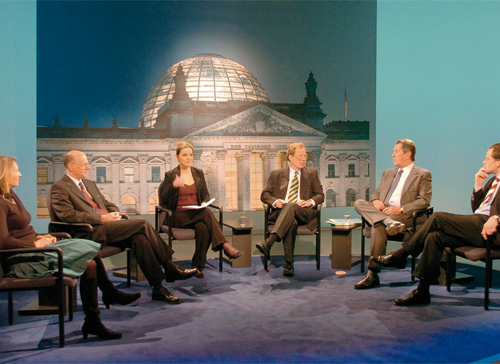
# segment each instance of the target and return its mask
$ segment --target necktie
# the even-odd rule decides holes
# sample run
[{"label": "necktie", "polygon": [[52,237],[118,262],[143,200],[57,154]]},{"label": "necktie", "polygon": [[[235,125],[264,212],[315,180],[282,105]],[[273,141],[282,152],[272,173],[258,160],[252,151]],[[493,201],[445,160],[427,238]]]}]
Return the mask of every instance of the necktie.
[{"label": "necktie", "polygon": [[79,183],[79,186],[85,197],[87,201],[89,201],[95,212],[101,215],[105,213],[105,211],[99,208],[97,204],[90,195],[85,188],[81,180]]},{"label": "necktie", "polygon": [[496,188],[500,178],[496,177],[488,192],[486,196],[482,202],[480,206],[480,207],[487,203],[495,191]]},{"label": "necktie", "polygon": [[291,184],[288,196],[288,202],[293,202],[291,203],[297,202],[298,196],[298,171],[295,171],[295,174]]},{"label": "necktie", "polygon": [[393,193],[397,187],[399,182],[400,181],[403,170],[401,169],[399,169],[398,173],[395,178],[388,193],[386,197],[385,196],[384,204],[387,205],[389,204],[389,201]]}]

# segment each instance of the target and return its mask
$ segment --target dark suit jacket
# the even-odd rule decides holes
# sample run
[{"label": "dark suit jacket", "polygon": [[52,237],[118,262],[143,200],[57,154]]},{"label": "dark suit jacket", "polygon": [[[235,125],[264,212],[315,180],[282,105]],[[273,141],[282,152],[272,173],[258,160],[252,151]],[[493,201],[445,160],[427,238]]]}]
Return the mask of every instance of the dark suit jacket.
[{"label": "dark suit jacket", "polygon": [[[71,223],[88,223],[94,226],[93,240],[104,243],[106,241],[104,228],[102,229],[101,215],[95,212],[90,203],[85,197],[82,191],[75,184],[69,176],[65,175],[62,179],[53,184],[51,190],[51,197],[52,207],[57,217],[60,221]],[[92,180],[83,179],[82,181],[89,193],[100,208],[108,212],[119,212],[119,207],[106,199],[99,190],[96,184]]]},{"label": "dark suit jacket", "polygon": [[[272,171],[268,179],[267,187],[261,192],[261,202],[271,205],[278,199],[285,199],[289,182],[290,168],[289,167],[273,171]],[[304,167],[301,172],[299,198],[302,200],[308,200],[312,199],[315,203],[315,206],[321,205],[324,201],[324,195],[322,186],[316,169]],[[312,230],[315,229],[318,224],[315,211],[311,208],[306,208],[309,217],[307,227]],[[274,221],[279,209],[274,209],[271,213],[269,218]]]},{"label": "dark suit jacket", "polygon": [[[422,209],[428,207],[430,203],[432,195],[432,178],[431,173],[427,170],[414,165],[408,177],[405,182],[401,195],[401,207],[404,207],[406,218],[411,217],[414,210]],[[394,179],[398,171],[398,168],[392,168],[386,170],[383,172],[381,181],[377,189],[370,197],[370,202],[377,199],[383,201],[387,195]]]},{"label": "dark suit jacket", "polygon": [[[479,207],[483,200],[486,196],[492,184],[493,184],[494,178],[492,178],[486,182],[482,189],[477,191],[473,191],[471,198],[471,205],[473,212]],[[490,215],[488,216],[500,215],[500,191],[499,191],[492,202],[491,206]],[[494,241],[495,246],[496,245],[500,244],[500,235],[497,231]]]},{"label": "dark suit jacket", "polygon": [[[177,206],[179,195],[179,189],[173,187],[173,182],[175,179],[176,175],[180,175],[180,168],[179,166],[165,173],[165,178],[161,183],[158,190],[160,205],[175,212]],[[199,205],[204,202],[208,202],[210,198],[203,171],[195,167],[191,167],[193,177],[197,192],[197,201]]]}]

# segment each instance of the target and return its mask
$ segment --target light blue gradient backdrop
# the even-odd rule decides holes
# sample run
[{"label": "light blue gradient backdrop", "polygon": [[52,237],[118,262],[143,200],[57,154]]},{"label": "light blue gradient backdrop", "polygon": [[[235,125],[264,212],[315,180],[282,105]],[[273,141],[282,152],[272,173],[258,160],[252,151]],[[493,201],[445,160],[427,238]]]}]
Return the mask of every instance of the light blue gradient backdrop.
[{"label": "light blue gradient backdrop", "polygon": [[[434,188],[433,204],[437,209],[465,213],[469,213],[469,200],[474,174],[481,165],[487,146],[500,140],[496,131],[500,107],[500,41],[500,3],[492,1],[379,1],[378,8],[377,64],[377,184],[383,169],[393,166],[390,156],[395,140],[402,137],[413,138],[418,145],[417,164],[432,171]],[[17,155],[24,175],[22,183],[18,191],[32,214],[36,213],[35,199],[36,189],[36,138],[35,134],[36,116],[36,3],[31,1],[0,2],[0,48],[2,52],[0,59],[0,119],[1,133],[0,154]]]}]

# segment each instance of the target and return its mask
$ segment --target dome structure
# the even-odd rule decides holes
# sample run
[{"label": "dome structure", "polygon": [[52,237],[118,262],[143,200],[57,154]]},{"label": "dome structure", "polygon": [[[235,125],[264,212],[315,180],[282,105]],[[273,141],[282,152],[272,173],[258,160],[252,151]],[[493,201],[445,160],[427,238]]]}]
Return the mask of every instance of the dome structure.
[{"label": "dome structure", "polygon": [[217,54],[207,53],[201,53],[177,63],[172,66],[160,77],[151,90],[143,108],[142,117],[145,127],[153,127],[159,111],[167,102],[171,100],[175,90],[174,76],[179,66],[184,70],[186,78],[186,90],[193,101],[201,101],[223,102],[232,101],[269,102],[266,92],[255,76],[242,65]]}]

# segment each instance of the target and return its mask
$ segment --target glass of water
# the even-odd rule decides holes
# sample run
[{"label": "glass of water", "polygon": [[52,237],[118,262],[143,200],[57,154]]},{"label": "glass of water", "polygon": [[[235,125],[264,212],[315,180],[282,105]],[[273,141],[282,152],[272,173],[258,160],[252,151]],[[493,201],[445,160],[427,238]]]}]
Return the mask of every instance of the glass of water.
[{"label": "glass of water", "polygon": [[349,212],[345,212],[344,215],[344,225],[350,225],[350,222],[351,216]]}]

